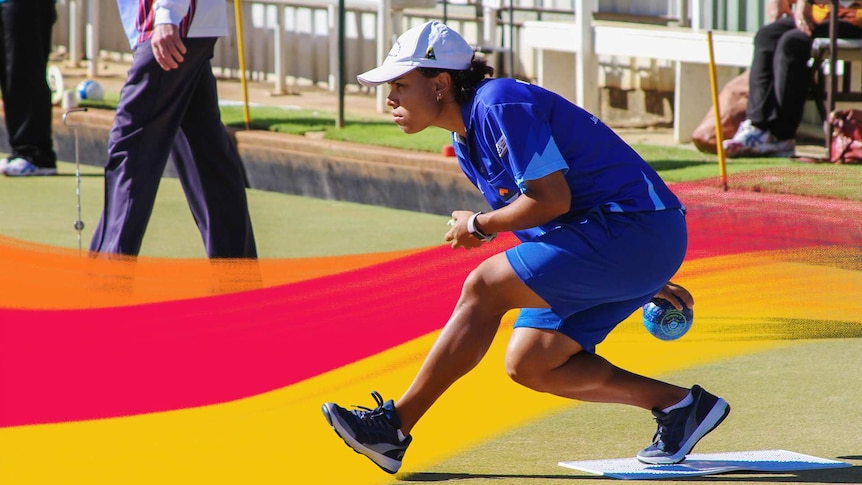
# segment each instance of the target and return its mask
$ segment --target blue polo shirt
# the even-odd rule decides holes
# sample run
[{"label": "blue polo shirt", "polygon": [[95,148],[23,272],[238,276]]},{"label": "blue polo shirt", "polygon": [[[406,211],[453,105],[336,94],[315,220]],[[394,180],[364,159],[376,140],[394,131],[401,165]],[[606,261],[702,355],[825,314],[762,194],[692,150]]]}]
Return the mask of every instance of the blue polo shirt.
[{"label": "blue polo shirt", "polygon": [[529,240],[592,210],[608,212],[641,212],[683,208],[682,204],[650,166],[626,143],[598,118],[556,94],[541,87],[520,81],[500,78],[484,80],[478,87],[474,98],[461,109],[468,137],[453,133],[455,152],[462,170],[479,190],[492,208],[497,209],[510,203],[526,191],[526,182],[562,170],[572,192],[570,211],[540,227],[514,232],[522,240]]}]

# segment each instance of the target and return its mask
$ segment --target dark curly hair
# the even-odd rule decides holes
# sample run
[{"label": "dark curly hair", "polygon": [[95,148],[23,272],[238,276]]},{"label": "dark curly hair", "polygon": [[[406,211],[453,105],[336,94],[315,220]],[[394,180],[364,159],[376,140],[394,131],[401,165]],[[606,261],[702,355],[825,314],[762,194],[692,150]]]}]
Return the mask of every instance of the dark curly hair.
[{"label": "dark curly hair", "polygon": [[487,61],[483,58],[474,57],[469,68],[462,70],[453,70],[429,68],[418,68],[417,70],[425,77],[432,78],[443,72],[447,72],[451,75],[453,82],[453,89],[455,100],[458,104],[462,105],[468,102],[473,96],[478,85],[487,77],[493,77],[495,71],[493,67],[487,65]]}]

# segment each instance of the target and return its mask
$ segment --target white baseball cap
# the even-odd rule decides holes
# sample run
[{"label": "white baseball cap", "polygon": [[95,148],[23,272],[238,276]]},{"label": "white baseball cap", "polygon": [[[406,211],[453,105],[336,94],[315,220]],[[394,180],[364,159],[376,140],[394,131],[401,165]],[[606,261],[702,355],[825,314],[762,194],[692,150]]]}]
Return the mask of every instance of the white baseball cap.
[{"label": "white baseball cap", "polygon": [[422,25],[412,28],[403,33],[396,41],[382,65],[357,76],[358,81],[363,85],[371,87],[387,83],[402,76],[410,71],[419,67],[456,70],[464,70],[470,66],[473,56],[473,48],[458,33],[437,21],[430,21]]}]

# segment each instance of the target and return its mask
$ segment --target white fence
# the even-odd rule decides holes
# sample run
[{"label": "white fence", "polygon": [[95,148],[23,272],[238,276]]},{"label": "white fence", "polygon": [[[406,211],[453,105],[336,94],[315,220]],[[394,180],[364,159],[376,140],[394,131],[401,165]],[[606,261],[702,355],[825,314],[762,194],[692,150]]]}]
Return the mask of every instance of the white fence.
[{"label": "white fence", "polygon": [[[597,112],[600,74],[631,67],[635,57],[663,63],[662,71],[672,73],[673,81],[664,80],[662,89],[675,91],[674,122],[678,141],[685,141],[692,123],[696,123],[709,98],[701,89],[692,95],[698,102],[681,103],[680,97],[691,84],[705,85],[704,30],[730,26],[726,35],[717,37],[717,64],[726,68],[720,72],[723,81],[750,61],[751,33],[764,22],[764,6],[759,2],[700,0],[345,0],[345,82],[355,85],[356,75],[375,66],[384,57],[396,35],[408,27],[432,19],[443,19],[484,52],[499,75],[514,76],[536,81],[564,95],[591,111]],[[338,0],[241,0],[240,7],[248,78],[273,83],[273,92],[286,93],[292,84],[314,84],[335,90],[339,69],[338,32]],[[68,51],[70,62],[88,62],[92,76],[97,76],[99,58],[128,55],[130,50],[118,16],[116,0],[59,0],[54,42]],[[231,35],[219,41],[213,64],[226,77],[239,78],[236,29],[230,28]],[[235,26],[235,1],[224,1],[230,25]],[[378,90],[379,108],[383,110],[382,90]]]},{"label": "white fence", "polygon": [[[390,11],[394,35],[409,26],[431,18],[443,19],[463,33],[466,39],[492,53],[489,61],[500,73],[536,80],[536,62],[533,49],[522,44],[523,23],[540,19],[575,23],[575,12],[583,0],[346,0],[345,28],[346,32],[345,74],[349,83],[359,73],[372,67],[388,49],[389,42],[376,35],[381,26],[378,11]],[[272,81],[276,92],[284,92],[292,81],[331,85],[338,67],[337,32],[337,0],[241,0],[246,66],[252,79]],[[763,21],[763,7],[760,2],[700,0],[590,0],[583,3],[585,11],[637,20],[641,18],[663,19],[675,25],[726,30],[755,30]],[[54,31],[54,45],[67,51],[71,62],[76,63],[98,60],[101,56],[121,56],[130,52],[120,21],[115,0],[58,0],[58,19]],[[238,77],[238,63],[236,30],[231,28],[231,35],[219,42],[213,64],[229,77]],[[231,26],[235,25],[233,0],[225,0],[225,6]],[[98,62],[89,62],[91,73],[97,75]]]},{"label": "white fence", "polygon": [[[338,68],[337,31],[337,3],[333,0],[244,0],[240,3],[246,68],[251,79],[273,82],[275,92],[285,92],[291,83],[308,83],[331,86]],[[53,34],[54,49],[66,51],[70,63],[88,65],[92,76],[98,75],[98,61],[102,58],[122,58],[131,52],[121,24],[115,0],[65,0],[57,3],[58,18]],[[408,3],[431,6],[426,8],[390,9],[395,25],[393,36],[410,25],[434,18],[441,18],[442,10],[433,0],[402,0],[348,0],[346,4],[345,25],[345,72],[347,81],[352,83],[356,75],[375,66],[381,49],[388,51],[388,45],[380,45],[378,41],[378,12],[381,1],[394,2],[396,8]],[[213,64],[226,77],[238,77],[239,62],[238,57],[234,3],[228,0],[225,4],[230,30],[229,36],[218,41]],[[480,23],[472,6],[449,4],[447,8],[449,24],[463,33],[468,40],[479,46],[492,42],[483,38]]]}]

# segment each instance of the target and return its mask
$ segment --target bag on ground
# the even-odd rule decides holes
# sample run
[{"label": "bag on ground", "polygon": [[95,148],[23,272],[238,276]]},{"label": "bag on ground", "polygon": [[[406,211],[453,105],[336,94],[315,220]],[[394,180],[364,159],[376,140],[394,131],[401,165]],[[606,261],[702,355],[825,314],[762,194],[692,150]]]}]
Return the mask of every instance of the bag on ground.
[{"label": "bag on ground", "polygon": [[[721,90],[718,97],[722,138],[724,140],[732,138],[735,134],[739,126],[745,118],[749,91],[749,71],[747,70],[730,81]],[[692,133],[692,142],[699,151],[706,153],[717,153],[714,107],[711,107],[705,117]]]},{"label": "bag on ground", "polygon": [[843,109],[832,112],[828,118],[828,127],[832,132],[832,140],[829,150],[830,162],[841,164],[857,164],[862,163],[862,110],[856,109]]}]

